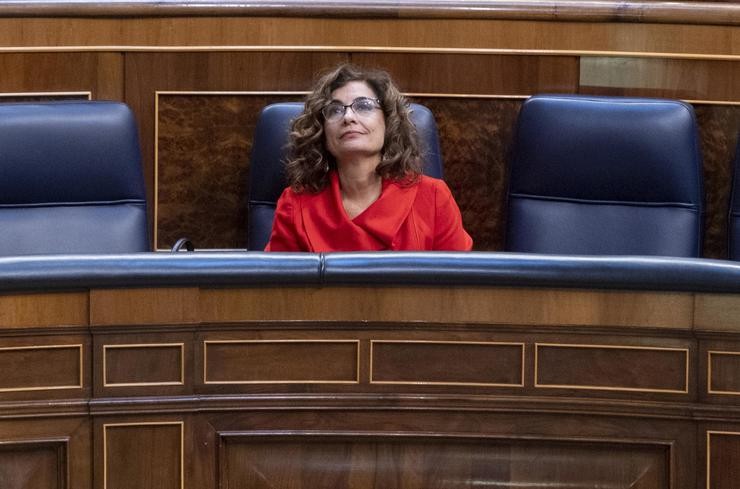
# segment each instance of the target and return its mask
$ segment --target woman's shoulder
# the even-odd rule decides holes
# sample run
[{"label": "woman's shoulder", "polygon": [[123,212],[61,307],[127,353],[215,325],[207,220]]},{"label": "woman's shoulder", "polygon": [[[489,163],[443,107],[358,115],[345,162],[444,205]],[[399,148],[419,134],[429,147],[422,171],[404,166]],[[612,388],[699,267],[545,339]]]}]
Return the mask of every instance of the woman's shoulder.
[{"label": "woman's shoulder", "polygon": [[289,200],[297,200],[301,199],[305,197],[310,197],[316,194],[304,189],[298,190],[292,187],[293,186],[288,186],[283,190],[281,194],[280,199]]},{"label": "woman's shoulder", "polygon": [[306,189],[297,190],[294,188],[289,186],[284,189],[279,199],[279,203],[289,206],[297,208],[324,204],[326,199],[327,187],[318,192],[312,192]]},{"label": "woman's shoulder", "polygon": [[429,192],[446,194],[450,194],[449,188],[444,180],[424,175],[421,175],[417,183],[420,191],[425,192]]}]

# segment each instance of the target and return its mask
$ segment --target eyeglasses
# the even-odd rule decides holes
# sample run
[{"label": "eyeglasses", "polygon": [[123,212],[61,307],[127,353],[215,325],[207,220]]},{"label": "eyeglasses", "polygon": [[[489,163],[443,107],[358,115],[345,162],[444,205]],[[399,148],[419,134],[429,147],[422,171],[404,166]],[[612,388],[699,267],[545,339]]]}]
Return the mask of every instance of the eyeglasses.
[{"label": "eyeglasses", "polygon": [[373,110],[380,108],[380,101],[377,99],[373,99],[366,97],[358,97],[350,104],[345,105],[335,101],[328,104],[321,111],[324,117],[327,122],[336,122],[343,118],[347,109],[351,107],[353,112],[357,115],[363,117],[369,116]]}]

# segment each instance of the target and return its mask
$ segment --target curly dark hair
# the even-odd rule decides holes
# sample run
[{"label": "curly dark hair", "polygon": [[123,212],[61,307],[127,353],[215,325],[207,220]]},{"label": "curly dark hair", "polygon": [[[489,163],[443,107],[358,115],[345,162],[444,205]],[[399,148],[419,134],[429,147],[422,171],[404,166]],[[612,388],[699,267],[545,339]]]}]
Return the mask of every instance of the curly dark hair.
[{"label": "curly dark hair", "polygon": [[379,100],[385,119],[385,137],[382,152],[382,159],[375,172],[383,178],[407,184],[415,182],[421,174],[421,153],[419,140],[415,127],[410,119],[408,102],[395,86],[387,72],[373,69],[365,69],[349,64],[343,64],[321,77],[305,100],[304,112],[292,122],[286,165],[286,174],[289,185],[297,192],[319,192],[329,184],[329,170],[336,167],[336,160],[327,150],[325,145],[323,108],[332,100],[332,93],[337,89],[352,81],[361,81],[367,83]]}]

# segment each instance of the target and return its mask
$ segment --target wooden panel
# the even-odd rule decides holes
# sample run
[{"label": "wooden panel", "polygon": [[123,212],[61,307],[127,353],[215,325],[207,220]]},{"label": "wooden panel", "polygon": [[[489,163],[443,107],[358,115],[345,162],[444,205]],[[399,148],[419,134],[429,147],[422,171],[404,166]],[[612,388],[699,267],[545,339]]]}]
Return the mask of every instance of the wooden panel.
[{"label": "wooden panel", "polygon": [[104,374],[103,387],[114,387],[142,385],[158,386],[167,385],[184,385],[185,375],[184,344],[149,344],[103,345],[103,370]]},{"label": "wooden panel", "polygon": [[86,91],[91,92],[94,99],[123,100],[123,53],[63,52],[61,53],[0,53],[0,72],[4,73],[0,80],[0,92],[73,92]]},{"label": "wooden panel", "polygon": [[608,345],[580,345],[536,344],[535,349],[535,387],[547,388],[589,389],[623,391],[680,393],[689,393],[689,358],[687,349],[660,348]]},{"label": "wooden panel", "polygon": [[202,320],[207,322],[285,320],[406,321],[420,321],[432,323],[464,323],[568,325],[643,326],[686,329],[691,327],[693,295],[686,293],[641,293],[635,292],[489,288],[482,287],[466,288],[407,287],[401,295],[395,287],[333,287],[321,289],[301,288],[279,288],[202,290],[200,295]]},{"label": "wooden panel", "polygon": [[225,489],[241,487],[281,489],[296,488],[335,487],[369,488],[386,487],[412,489],[418,488],[527,487],[546,487],[557,481],[557,487],[581,488],[592,487],[655,489],[669,487],[667,446],[630,445],[599,443],[562,443],[548,440],[526,441],[485,439],[473,440],[428,438],[378,437],[327,438],[306,436],[280,437],[269,439],[231,436],[222,438],[221,479]]},{"label": "wooden panel", "polygon": [[96,326],[193,323],[197,321],[198,315],[198,288],[153,288],[151,289],[95,289],[90,292],[90,311],[91,325]]},{"label": "wooden panel", "polygon": [[103,489],[184,489],[183,471],[184,457],[183,422],[169,422],[157,423],[107,424],[103,426],[103,461],[104,472]]},{"label": "wooden panel", "polygon": [[719,61],[680,59],[646,58],[593,57],[585,56],[580,59],[580,93],[643,96],[700,100],[729,101],[740,102],[740,93],[734,81],[740,78],[740,64],[736,61]]},{"label": "wooden panel", "polygon": [[83,389],[83,344],[72,345],[36,345],[17,347],[0,347],[0,372],[4,372],[0,379],[0,392],[66,389]]},{"label": "wooden panel", "polygon": [[73,327],[86,326],[88,322],[88,296],[86,292],[60,292],[48,294],[23,293],[0,296],[0,327],[8,329],[43,327]]},{"label": "wooden panel", "polygon": [[507,386],[512,387],[524,385],[524,344],[444,342],[388,341],[377,340],[371,342],[371,383],[463,385],[490,386]]},{"label": "wooden panel", "polygon": [[233,340],[220,341],[210,340],[204,342],[204,383],[209,384],[291,383],[359,383],[359,341],[329,340]]},{"label": "wooden panel", "polygon": [[247,234],[247,202],[249,174],[249,161],[252,145],[252,138],[259,113],[267,104],[289,100],[301,100],[300,96],[174,95],[162,95],[158,97],[157,186],[157,230],[156,243],[159,248],[170,248],[181,236],[188,236],[197,248],[246,248]]},{"label": "wooden panel", "polygon": [[728,235],[727,230],[730,198],[736,143],[740,130],[740,105],[726,106],[694,104],[699,131],[703,162],[704,194],[704,231],[703,256],[709,258],[727,259],[728,255]]},{"label": "wooden panel", "polygon": [[698,330],[717,331],[738,331],[740,328],[740,296],[729,294],[706,294],[696,293],[695,298],[694,329]]},{"label": "wooden panel", "polygon": [[16,419],[4,415],[0,424],[0,487],[10,489],[92,489],[91,470],[93,453],[90,422],[82,416],[63,416],[35,417]]},{"label": "wooden panel", "polygon": [[737,468],[740,467],[740,433],[736,432],[719,432],[711,431],[707,433],[707,489],[732,489],[736,488],[738,480],[738,475]]},{"label": "wooden panel", "polygon": [[41,18],[4,18],[0,19],[0,46],[305,46],[313,51],[315,46],[353,47],[357,46],[442,48],[573,50],[721,54],[738,54],[739,49],[733,35],[735,26],[682,25],[614,22],[550,22],[478,19],[387,19],[232,17],[173,17],[149,18],[144,22],[134,17],[117,19],[101,18],[65,18],[63,22]]},{"label": "wooden panel", "polygon": [[714,351],[710,350],[708,353],[708,393],[715,394],[740,395],[740,351]]},{"label": "wooden panel", "polygon": [[15,103],[38,102],[51,102],[71,100],[82,100],[84,101],[91,100],[91,92],[40,92],[36,93],[26,92],[24,93],[0,93],[0,103]]},{"label": "wooden panel", "polygon": [[572,93],[576,91],[578,86],[578,58],[574,56],[533,56],[466,54],[386,53],[364,53],[360,52],[351,54],[351,61],[362,66],[378,66],[390,72],[401,91],[407,93],[474,95],[474,94],[513,95],[526,96],[540,92]]},{"label": "wooden panel", "polygon": [[64,442],[40,442],[0,443],[0,480],[2,489],[67,489],[67,474],[66,446]]},{"label": "wooden panel", "polygon": [[139,327],[134,326],[111,327],[96,330],[93,336],[93,396],[98,397],[115,398],[137,396],[187,396],[193,394],[193,377],[195,373],[193,358],[193,334],[184,323],[180,328],[167,324],[162,326],[152,325],[145,326],[146,333]]}]

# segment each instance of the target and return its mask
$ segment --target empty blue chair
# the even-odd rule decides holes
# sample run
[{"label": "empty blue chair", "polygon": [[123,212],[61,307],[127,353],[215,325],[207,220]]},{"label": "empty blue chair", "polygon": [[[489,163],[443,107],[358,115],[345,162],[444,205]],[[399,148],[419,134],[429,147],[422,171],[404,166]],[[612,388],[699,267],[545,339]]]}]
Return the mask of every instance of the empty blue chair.
[{"label": "empty blue chair", "polygon": [[701,256],[703,199],[702,164],[694,112],[690,105],[675,100],[567,95],[538,95],[525,101],[519,114],[510,169],[506,234],[506,251],[558,254],[614,255],[659,255],[683,257]]},{"label": "empty blue chair", "polygon": [[[276,103],[265,107],[260,114],[253,139],[251,158],[248,205],[248,250],[263,250],[269,240],[277,200],[287,185],[284,174],[284,161],[287,155],[288,136],[291,123],[303,110],[303,103],[298,102]],[[419,104],[411,104],[411,117],[422,142],[422,147],[425,157],[423,171],[425,175],[442,179],[443,171],[441,154],[436,123],[433,115],[429,109]]]},{"label": "empty blue chair", "polygon": [[132,112],[123,103],[88,101],[0,104],[0,231],[0,255],[14,255],[60,253],[121,253],[149,251],[145,188],[142,173],[137,127]]},{"label": "empty blue chair", "polygon": [[734,176],[731,194],[731,198],[728,227],[728,246],[729,258],[732,260],[740,260],[740,134],[738,134],[733,167]]}]

